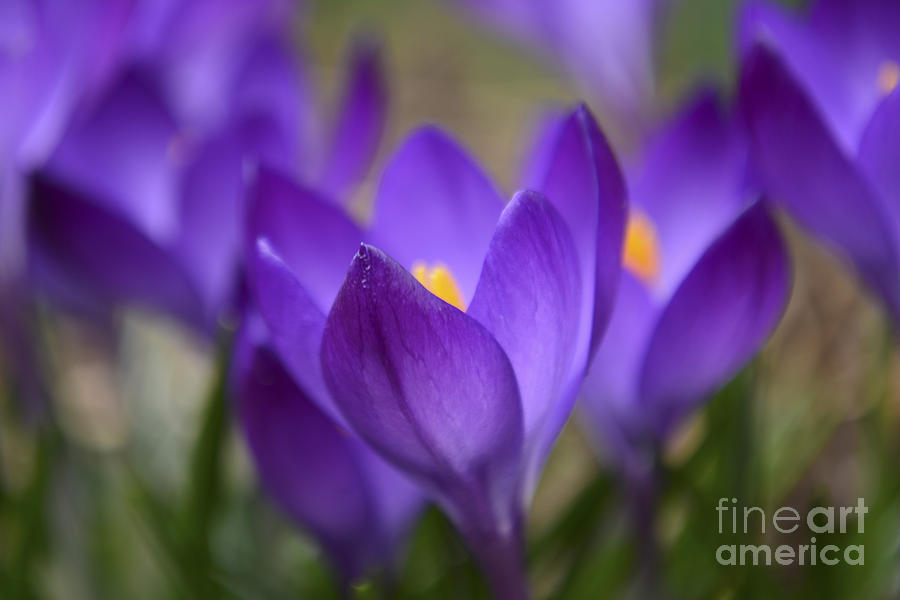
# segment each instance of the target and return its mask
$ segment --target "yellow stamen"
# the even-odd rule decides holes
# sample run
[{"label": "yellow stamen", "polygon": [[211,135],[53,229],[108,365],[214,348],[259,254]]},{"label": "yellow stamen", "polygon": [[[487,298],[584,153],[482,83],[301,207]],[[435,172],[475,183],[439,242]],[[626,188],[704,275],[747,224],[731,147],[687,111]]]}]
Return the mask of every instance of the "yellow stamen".
[{"label": "yellow stamen", "polygon": [[661,271],[661,254],[655,228],[647,216],[641,212],[632,210],[627,227],[625,241],[623,263],[625,267],[646,284],[651,285],[657,281]]},{"label": "yellow stamen", "polygon": [[900,65],[896,62],[890,60],[886,60],[880,65],[877,76],[877,86],[880,93],[885,96],[891,93],[900,83]]},{"label": "yellow stamen", "polygon": [[413,264],[411,271],[413,275],[426,289],[446,302],[463,311],[466,310],[459,288],[451,272],[446,266],[438,264],[430,268],[422,261],[418,261]]}]

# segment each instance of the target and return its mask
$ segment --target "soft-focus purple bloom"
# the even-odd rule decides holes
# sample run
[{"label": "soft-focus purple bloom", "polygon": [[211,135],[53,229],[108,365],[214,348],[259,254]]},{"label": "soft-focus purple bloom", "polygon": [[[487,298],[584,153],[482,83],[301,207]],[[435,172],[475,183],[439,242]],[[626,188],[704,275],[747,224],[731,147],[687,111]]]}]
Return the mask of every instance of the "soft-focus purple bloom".
[{"label": "soft-focus purple bloom", "polygon": [[687,416],[733,375],[759,350],[781,317],[790,293],[790,271],[781,235],[762,204],[751,201],[745,190],[746,149],[735,120],[721,110],[714,95],[702,94],[658,134],[628,178],[632,213],[625,246],[624,275],[610,325],[584,382],[580,409],[585,422],[618,457],[629,475],[644,477],[647,454]]},{"label": "soft-focus purple bloom", "polygon": [[2,116],[0,120],[0,290],[6,290],[21,277],[24,264],[25,187],[23,174],[43,161],[51,151],[66,123],[84,96],[94,93],[110,71],[110,56],[118,38],[114,33],[123,21],[128,11],[128,3],[103,0],[87,0],[76,7],[71,3],[48,0],[13,0],[0,6],[0,88],[7,91],[2,101]]},{"label": "soft-focus purple bloom", "polygon": [[806,16],[792,15],[761,2],[747,5],[740,25],[743,58],[740,98],[749,131],[755,175],[764,192],[790,212],[797,222],[852,262],[862,279],[882,297],[895,322],[900,321],[900,200],[898,181],[900,149],[900,37],[900,4],[889,0],[818,0]]},{"label": "soft-focus purple bloom", "polygon": [[0,113],[0,337],[11,366],[10,377],[16,381],[26,410],[33,416],[40,415],[46,402],[27,328],[30,300],[25,279],[26,247],[25,232],[27,186],[24,173],[41,163],[53,148],[66,122],[86,97],[97,91],[111,71],[111,60],[118,38],[115,33],[128,11],[128,3],[109,0],[87,0],[77,3],[48,0],[11,0],[0,5],[0,89],[4,90]]},{"label": "soft-focus purple bloom", "polygon": [[[495,187],[466,153],[438,130],[427,126],[412,134],[389,163],[381,181],[371,228],[365,232],[325,198],[264,169],[258,175],[249,222],[252,239],[258,240],[248,266],[250,287],[274,345],[288,370],[323,412],[357,433],[381,455],[417,481],[444,507],[467,537],[501,592],[515,595],[522,591],[520,556],[521,517],[547,453],[570,412],[583,372],[608,318],[618,274],[625,213],[623,184],[614,158],[589,112],[581,107],[568,115],[547,152],[539,183],[550,199],[537,192],[521,192],[505,207]],[[314,359],[321,344],[324,379]],[[357,252],[348,274],[346,260]],[[385,252],[359,242],[369,240]]]},{"label": "soft-focus purple bloom", "polygon": [[[421,492],[350,433],[325,386],[318,354],[327,312],[341,279],[340,275],[361,234],[332,199],[262,166],[252,187],[246,223],[248,281],[252,298],[239,335],[239,347],[233,368],[241,423],[267,491],[294,518],[318,538],[347,583],[368,570],[389,564],[421,503]],[[308,286],[301,285],[292,269],[307,276]],[[274,254],[273,244],[281,254]]]},{"label": "soft-focus purple bloom", "polygon": [[[166,98],[178,120],[201,129],[212,129],[231,118],[235,99],[239,103],[245,87],[252,96],[258,88],[258,79],[269,77],[271,66],[296,70],[297,66],[288,58],[288,64],[282,65],[286,58],[269,53],[266,57],[270,63],[258,59],[260,41],[272,36],[287,38],[291,33],[290,25],[294,14],[289,0],[136,0],[125,59],[145,65],[154,71]],[[285,100],[294,103],[291,116],[280,124],[285,125],[305,115],[303,105],[297,104],[298,97],[289,97]],[[277,102],[279,91],[274,90],[266,96],[266,103]],[[296,85],[296,81],[276,81],[277,87]],[[262,73],[254,74],[254,69],[260,69]]]},{"label": "soft-focus purple bloom", "polygon": [[563,67],[624,124],[631,126],[644,124],[651,114],[655,83],[654,62],[655,42],[660,14],[666,2],[658,0],[451,0],[500,30],[540,50]]},{"label": "soft-focus purple bloom", "polygon": [[[233,301],[237,276],[246,162],[262,162],[318,179],[331,191],[345,195],[363,176],[382,132],[386,104],[377,50],[372,44],[358,45],[351,56],[350,82],[334,138],[316,153],[309,146],[309,94],[293,50],[275,26],[286,24],[272,17],[270,3],[228,0],[228,10],[205,0],[171,3],[162,15],[148,14],[142,4],[134,10],[125,62],[139,57],[142,63],[123,71],[89,107],[71,121],[64,135],[33,180],[29,208],[29,249],[32,274],[41,289],[70,308],[103,313],[114,303],[131,302],[172,314],[207,332]],[[172,70],[187,69],[194,61],[168,61],[167,41],[199,56],[188,83],[215,86],[215,91],[177,88]],[[171,24],[155,34],[171,36],[159,40],[142,29],[153,16]],[[348,129],[358,132],[357,144],[347,151]],[[207,98],[206,110],[191,109],[197,98]],[[318,164],[318,173],[306,173],[308,164]]]},{"label": "soft-focus purple bloom", "polygon": [[[161,100],[152,82],[140,73],[128,73],[113,87],[92,112],[72,125],[44,167],[33,177],[29,207],[29,245],[32,274],[41,289],[68,306],[85,310],[107,310],[113,302],[135,302],[170,313],[204,329],[210,326],[226,301],[230,285],[228,268],[233,269],[236,256],[243,148],[237,134],[225,133],[222,140],[196,143],[180,135],[179,126]],[[218,242],[212,245],[191,243],[196,240]]]},{"label": "soft-focus purple bloom", "polygon": [[345,583],[353,581],[370,570],[390,563],[421,504],[419,492],[414,486],[370,450],[365,444],[342,429],[309,398],[320,390],[308,392],[297,384],[268,345],[268,334],[258,317],[249,317],[242,326],[233,358],[233,392],[236,396],[238,415],[261,478],[267,490],[286,513],[315,536]]}]

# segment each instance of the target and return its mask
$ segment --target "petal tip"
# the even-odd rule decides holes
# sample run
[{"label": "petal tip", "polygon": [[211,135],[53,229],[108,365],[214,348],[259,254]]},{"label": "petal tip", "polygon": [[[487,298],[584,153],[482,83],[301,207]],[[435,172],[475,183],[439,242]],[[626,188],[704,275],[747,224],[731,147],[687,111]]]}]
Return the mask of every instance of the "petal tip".
[{"label": "petal tip", "polygon": [[270,241],[267,237],[263,236],[256,237],[256,250],[258,255],[262,257],[273,257],[277,256],[277,255]]},{"label": "petal tip", "polygon": [[517,203],[525,203],[539,205],[548,205],[549,203],[548,199],[541,192],[531,189],[526,189],[515,192],[510,202],[507,206],[510,206]]}]

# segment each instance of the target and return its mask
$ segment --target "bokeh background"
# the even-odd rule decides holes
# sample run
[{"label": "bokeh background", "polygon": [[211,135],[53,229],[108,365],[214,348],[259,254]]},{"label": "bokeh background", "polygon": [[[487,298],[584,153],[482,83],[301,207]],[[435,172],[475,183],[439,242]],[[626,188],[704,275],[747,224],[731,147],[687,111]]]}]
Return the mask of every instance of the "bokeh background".
[{"label": "bokeh background", "polygon": [[[195,577],[209,570],[217,583],[209,597],[260,598],[329,598],[338,594],[314,544],[272,507],[258,487],[241,438],[229,428],[227,415],[210,419],[208,398],[221,392],[215,353],[168,319],[130,310],[114,316],[122,326],[115,337],[105,336],[45,307],[32,324],[53,377],[58,427],[51,432],[25,427],[7,386],[0,387],[0,597],[63,599],[196,597]],[[878,305],[860,290],[849,271],[782,219],[795,261],[795,284],[788,312],[760,357],[677,435],[665,451],[663,496],[657,524],[666,594],[678,598],[900,598],[898,506],[895,492],[900,444],[900,370],[886,321]],[[580,91],[549,63],[512,42],[496,37],[435,0],[318,0],[296,26],[299,51],[312,71],[320,107],[332,114],[339,91],[347,37],[362,30],[381,39],[390,85],[390,119],[376,166],[354,200],[355,212],[366,216],[383,160],[415,124],[436,121],[454,133],[510,193],[540,110],[581,99]],[[529,552],[537,597],[578,598],[634,597],[639,568],[614,474],[574,422],[569,424],[550,459],[529,519]],[[817,568],[760,567],[722,568],[715,561],[718,498],[735,496],[769,510],[779,506],[850,505],[863,496],[872,510],[866,533],[866,566]],[[696,85],[712,83],[731,95],[736,73],[732,32],[737,0],[680,0],[664,20],[658,49],[659,117],[670,114]],[[399,582],[388,597],[471,598],[486,593],[470,558],[446,521],[434,510],[427,512],[412,537]],[[591,98],[587,98],[621,154],[626,157],[632,142]],[[378,584],[362,582],[353,592],[362,599],[387,594]]]}]

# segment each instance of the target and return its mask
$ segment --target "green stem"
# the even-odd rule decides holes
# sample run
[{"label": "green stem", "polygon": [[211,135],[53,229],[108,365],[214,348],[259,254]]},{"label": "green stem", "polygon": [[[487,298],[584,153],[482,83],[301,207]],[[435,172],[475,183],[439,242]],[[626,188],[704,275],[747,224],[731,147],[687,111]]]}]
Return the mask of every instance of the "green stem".
[{"label": "green stem", "polygon": [[181,532],[181,544],[182,556],[191,585],[193,598],[218,598],[218,588],[215,581],[210,539],[220,502],[222,483],[222,451],[226,438],[228,423],[228,414],[226,398],[228,363],[230,343],[223,343],[221,348],[215,381],[208,399],[199,434],[191,455]]}]

